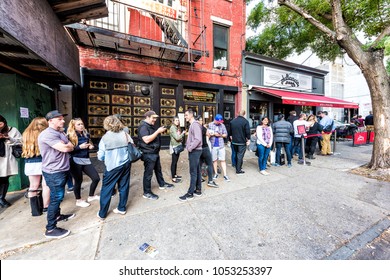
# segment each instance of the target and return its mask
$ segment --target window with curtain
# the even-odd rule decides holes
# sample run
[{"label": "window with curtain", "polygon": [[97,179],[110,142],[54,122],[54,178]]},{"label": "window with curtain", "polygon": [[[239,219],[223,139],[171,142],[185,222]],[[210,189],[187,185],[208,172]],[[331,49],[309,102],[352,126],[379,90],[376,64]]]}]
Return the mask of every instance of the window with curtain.
[{"label": "window with curtain", "polygon": [[228,67],[228,58],[229,48],[228,50],[229,42],[229,28],[221,25],[215,24],[214,23],[213,30],[213,37],[214,57],[213,55],[214,68],[225,69],[229,68]]}]

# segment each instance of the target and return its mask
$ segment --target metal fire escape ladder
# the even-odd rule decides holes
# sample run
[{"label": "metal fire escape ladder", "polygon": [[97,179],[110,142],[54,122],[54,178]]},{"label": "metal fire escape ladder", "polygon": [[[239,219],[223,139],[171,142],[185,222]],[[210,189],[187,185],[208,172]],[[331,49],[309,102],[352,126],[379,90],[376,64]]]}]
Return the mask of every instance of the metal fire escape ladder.
[{"label": "metal fire escape ladder", "polygon": [[150,14],[153,19],[161,29],[164,33],[166,37],[172,44],[183,47],[187,48],[188,44],[181,34],[174,25],[172,21],[166,18],[160,17],[154,14]]}]

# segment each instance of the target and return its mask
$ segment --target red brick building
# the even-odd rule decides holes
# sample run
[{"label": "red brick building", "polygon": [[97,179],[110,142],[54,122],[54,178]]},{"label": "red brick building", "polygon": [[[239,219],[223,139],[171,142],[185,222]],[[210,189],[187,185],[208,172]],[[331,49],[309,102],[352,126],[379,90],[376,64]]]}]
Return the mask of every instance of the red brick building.
[{"label": "red brick building", "polygon": [[186,108],[192,108],[208,122],[213,120],[216,113],[223,114],[227,125],[241,107],[242,53],[245,47],[245,1],[219,0],[116,0],[107,2],[110,15],[107,19],[74,24],[67,27],[69,32],[79,47],[82,71],[83,91],[75,97],[74,115],[79,115],[86,119],[91,135],[97,139],[103,134],[102,122],[107,115],[119,113],[123,116],[129,127],[132,135],[136,136],[138,124],[147,110],[152,109],[159,113],[161,125],[169,125],[175,115],[182,116]]}]

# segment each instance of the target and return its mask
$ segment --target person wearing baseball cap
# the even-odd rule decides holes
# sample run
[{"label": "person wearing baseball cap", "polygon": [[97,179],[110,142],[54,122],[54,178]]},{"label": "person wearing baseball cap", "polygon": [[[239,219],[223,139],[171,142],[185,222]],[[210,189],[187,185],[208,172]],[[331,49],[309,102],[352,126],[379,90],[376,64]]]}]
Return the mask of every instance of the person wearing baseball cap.
[{"label": "person wearing baseball cap", "polygon": [[166,183],[163,177],[159,153],[161,147],[160,134],[166,131],[168,129],[163,126],[156,129],[154,128],[158,116],[155,111],[149,111],[145,113],[145,120],[141,121],[141,122],[138,128],[138,137],[139,141],[138,144],[140,149],[143,153],[142,159],[144,162],[143,191],[144,192],[143,197],[152,200],[156,200],[160,197],[152,192],[151,184],[151,180],[154,172],[156,176],[159,185],[159,189],[173,189],[174,187],[172,184]]},{"label": "person wearing baseball cap", "polygon": [[63,114],[58,111],[59,110],[54,110],[52,111],[51,111],[47,113],[45,118],[48,120],[56,118],[63,116],[63,117],[69,115],[67,114]]},{"label": "person wearing baseball cap", "polygon": [[208,133],[210,137],[210,142],[212,146],[211,152],[213,161],[215,176],[214,174],[213,180],[217,179],[219,175],[218,176],[217,169],[217,163],[218,159],[221,163],[221,167],[224,175],[224,181],[231,182],[227,175],[226,166],[226,162],[225,158],[226,152],[223,139],[227,137],[228,133],[224,124],[223,117],[221,114],[217,114],[214,119],[215,120],[208,125]]},{"label": "person wearing baseball cap", "polygon": [[62,228],[57,227],[57,222],[62,221],[66,221],[74,217],[76,214],[60,214],[60,204],[64,198],[65,188],[68,178],[70,166],[69,153],[74,150],[74,146],[69,140],[63,131],[65,122],[64,117],[66,114],[61,113],[57,110],[47,112],[46,116],[49,126],[38,135],[38,143],[42,158],[42,173],[50,190],[50,201],[47,213],[47,222],[45,236],[48,238],[52,238],[57,239],[62,238],[70,234],[70,231]]}]

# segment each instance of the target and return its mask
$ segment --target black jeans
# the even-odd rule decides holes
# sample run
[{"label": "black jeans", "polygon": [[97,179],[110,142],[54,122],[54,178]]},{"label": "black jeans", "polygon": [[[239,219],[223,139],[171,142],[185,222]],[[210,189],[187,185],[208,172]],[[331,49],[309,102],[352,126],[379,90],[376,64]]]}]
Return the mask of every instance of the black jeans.
[{"label": "black jeans", "polygon": [[142,159],[144,162],[144,169],[143,184],[143,188],[144,194],[152,192],[151,187],[151,181],[153,174],[154,170],[159,186],[161,186],[165,185],[165,183],[162,172],[161,167],[160,157],[159,154],[143,154]]},{"label": "black jeans", "polygon": [[95,192],[95,191],[100,180],[99,174],[98,173],[95,168],[92,164],[86,165],[80,165],[76,163],[71,159],[70,171],[73,178],[75,182],[74,183],[74,190],[75,198],[77,199],[81,199],[81,185],[83,181],[83,171],[92,180],[89,191],[89,196],[94,196]]},{"label": "black jeans", "polygon": [[276,142],[276,151],[275,162],[279,164],[281,163],[280,160],[281,154],[281,150],[282,146],[283,146],[286,153],[287,159],[288,164],[291,164],[291,157],[292,159],[291,150],[289,148],[290,144],[288,143]]},{"label": "black jeans", "polygon": [[236,158],[236,172],[238,172],[242,170],[243,160],[246,150],[246,145],[241,145],[233,144],[234,150],[235,150]]},{"label": "black jeans", "polygon": [[188,192],[188,193],[192,194],[195,192],[195,188],[197,190],[201,190],[201,176],[200,159],[202,152],[202,150],[194,150],[191,152],[189,152],[189,156],[190,186]]},{"label": "black jeans", "polygon": [[316,136],[314,137],[310,137],[306,139],[306,143],[307,153],[311,156],[313,156],[315,152],[317,143],[318,143],[318,137]]},{"label": "black jeans", "polygon": [[179,159],[180,155],[181,154],[178,154],[172,153],[171,171],[172,178],[174,178],[177,172],[177,163]]},{"label": "black jeans", "polygon": [[210,147],[203,147],[202,149],[202,153],[200,159],[200,166],[201,166],[203,162],[207,165],[208,181],[212,181],[213,179],[213,164],[211,152],[209,148]]}]

